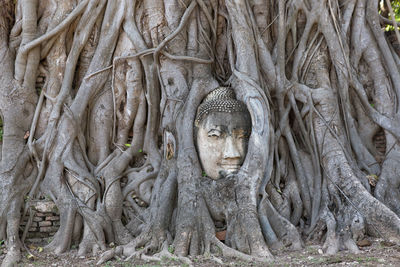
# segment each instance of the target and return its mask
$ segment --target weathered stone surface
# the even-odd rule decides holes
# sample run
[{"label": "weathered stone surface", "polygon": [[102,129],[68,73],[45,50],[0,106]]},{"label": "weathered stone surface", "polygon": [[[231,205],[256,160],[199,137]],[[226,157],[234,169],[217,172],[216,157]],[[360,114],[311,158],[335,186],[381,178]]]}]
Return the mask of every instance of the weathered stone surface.
[{"label": "weathered stone surface", "polygon": [[[53,236],[55,232],[57,232],[58,228],[60,224],[59,219],[60,219],[56,205],[52,201],[44,200],[38,200],[31,203],[31,207],[36,211],[33,218],[29,228],[28,233],[26,237],[31,240],[32,239],[42,240],[49,237]],[[20,227],[20,232],[21,234],[27,224],[28,220],[28,216],[26,216],[22,222],[21,220]]]},{"label": "weathered stone surface", "polygon": [[38,202],[34,202],[32,205],[35,210],[39,212],[46,213],[53,212],[56,208],[54,202],[50,201],[36,201]]},{"label": "weathered stone surface", "polygon": [[58,227],[50,226],[46,226],[44,227],[40,227],[40,232],[45,233],[56,232],[58,229]]},{"label": "weathered stone surface", "polygon": [[228,88],[220,87],[210,93],[199,107],[196,117],[195,130],[197,137],[195,139],[200,161],[203,169],[203,175],[215,180],[230,174],[236,173],[240,168],[245,158],[247,151],[247,145],[251,130],[250,119],[248,112],[243,103],[235,99],[233,90]]},{"label": "weathered stone surface", "polygon": [[48,221],[58,221],[60,219],[59,216],[47,216],[45,220]]},{"label": "weathered stone surface", "polygon": [[41,227],[46,226],[51,226],[52,224],[52,222],[50,221],[42,221],[40,222],[39,223],[40,228]]},{"label": "weathered stone surface", "polygon": [[40,222],[44,220],[43,218],[39,217],[34,217],[33,220],[33,222]]}]

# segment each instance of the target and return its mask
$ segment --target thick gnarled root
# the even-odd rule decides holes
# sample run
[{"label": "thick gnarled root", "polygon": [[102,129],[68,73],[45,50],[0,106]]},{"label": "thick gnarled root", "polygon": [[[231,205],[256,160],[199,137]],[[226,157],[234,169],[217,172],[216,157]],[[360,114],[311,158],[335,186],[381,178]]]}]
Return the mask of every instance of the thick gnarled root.
[{"label": "thick gnarled root", "polygon": [[218,247],[221,251],[223,256],[226,257],[230,257],[239,259],[250,262],[255,262],[253,261],[260,262],[265,262],[272,261],[273,259],[272,255],[271,255],[267,257],[262,257],[249,255],[229,247],[223,243],[215,237],[212,241],[212,244]]},{"label": "thick gnarled root", "polygon": [[141,258],[142,255],[151,252],[159,250],[165,242],[165,238],[162,238],[163,234],[157,235],[159,236],[150,234],[152,230],[148,230],[150,227],[145,228],[149,231],[144,231],[137,237],[127,244],[126,245],[118,246],[107,251],[102,254],[97,264],[101,264],[116,257],[124,257],[128,260],[132,258]]},{"label": "thick gnarled root", "polygon": [[[360,251],[356,243],[356,241],[363,239],[365,232],[365,226],[364,219],[360,216],[358,212],[353,211],[334,215],[326,206],[321,213],[320,218],[315,227],[309,235],[310,239],[320,240],[325,238],[322,248],[323,252],[328,255],[333,255],[342,250],[347,250],[355,254],[359,253]],[[344,210],[352,208],[347,206]]]},{"label": "thick gnarled root", "polygon": [[269,230],[267,231],[263,229],[264,236],[269,236],[269,240],[276,232],[276,236],[274,236],[275,243],[283,245],[293,250],[299,250],[303,247],[303,243],[300,235],[295,226],[281,215],[276,210],[272,204],[269,200],[265,198],[260,204],[259,211],[259,215],[261,219],[261,226],[266,229],[267,225],[263,222],[263,218],[268,218],[270,225]]},{"label": "thick gnarled root", "polygon": [[13,247],[9,247],[8,250],[7,254],[1,265],[1,267],[13,267],[17,265],[17,264],[21,259],[21,252],[19,247],[11,246]]}]

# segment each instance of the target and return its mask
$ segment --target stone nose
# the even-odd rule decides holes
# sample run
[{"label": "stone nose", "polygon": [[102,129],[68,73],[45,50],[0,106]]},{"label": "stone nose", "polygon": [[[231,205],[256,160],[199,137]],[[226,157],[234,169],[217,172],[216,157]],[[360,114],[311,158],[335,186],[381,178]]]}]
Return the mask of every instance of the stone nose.
[{"label": "stone nose", "polygon": [[223,152],[223,158],[226,159],[235,159],[240,158],[240,153],[232,137],[232,136],[228,135],[225,141],[225,144]]}]

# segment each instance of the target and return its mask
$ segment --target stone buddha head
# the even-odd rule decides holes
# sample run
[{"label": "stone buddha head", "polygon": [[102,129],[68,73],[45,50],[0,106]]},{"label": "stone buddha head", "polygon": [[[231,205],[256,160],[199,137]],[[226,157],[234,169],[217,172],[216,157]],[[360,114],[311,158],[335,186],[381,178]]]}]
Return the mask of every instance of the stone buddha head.
[{"label": "stone buddha head", "polygon": [[210,178],[215,180],[237,172],[238,172],[245,158],[247,151],[248,140],[251,132],[251,119],[248,111],[244,103],[236,99],[234,91],[230,88],[223,87],[219,87],[206,96],[198,108],[195,121],[195,141],[201,165],[205,174]]}]

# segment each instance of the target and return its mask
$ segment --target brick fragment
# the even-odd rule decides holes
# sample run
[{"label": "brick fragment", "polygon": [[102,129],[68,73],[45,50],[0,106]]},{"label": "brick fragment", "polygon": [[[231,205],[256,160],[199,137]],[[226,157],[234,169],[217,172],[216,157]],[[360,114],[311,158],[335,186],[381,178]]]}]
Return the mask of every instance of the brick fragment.
[{"label": "brick fragment", "polygon": [[52,222],[50,221],[42,221],[40,222],[39,223],[40,228],[41,227],[46,226],[51,226],[52,224]]},{"label": "brick fragment", "polygon": [[56,232],[58,229],[58,227],[50,226],[43,226],[45,227],[40,227],[40,232],[43,233],[47,233]]},{"label": "brick fragment", "polygon": [[59,216],[47,216],[46,219],[46,221],[58,221],[60,219]]}]

